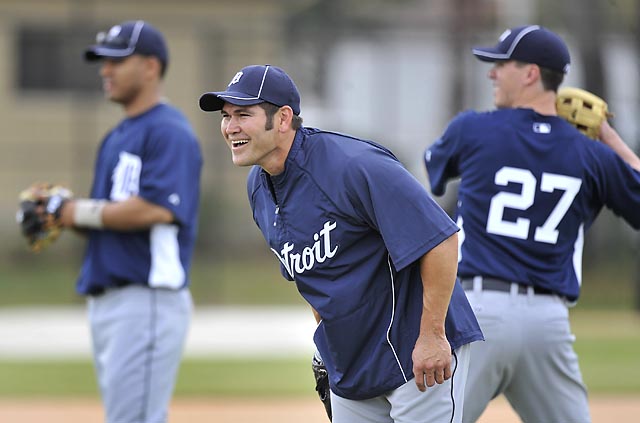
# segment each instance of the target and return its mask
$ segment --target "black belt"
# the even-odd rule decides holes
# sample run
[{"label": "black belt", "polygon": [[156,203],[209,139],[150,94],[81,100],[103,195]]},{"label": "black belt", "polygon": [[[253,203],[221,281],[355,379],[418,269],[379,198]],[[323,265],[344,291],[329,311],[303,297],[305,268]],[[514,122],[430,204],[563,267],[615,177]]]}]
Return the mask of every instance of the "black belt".
[{"label": "black belt", "polygon": [[99,297],[106,293],[107,290],[121,288],[127,286],[132,285],[132,283],[128,281],[116,281],[115,285],[109,286],[93,286],[88,289],[87,295],[94,297]]},{"label": "black belt", "polygon": [[[526,294],[530,285],[512,282],[494,278],[482,277],[481,281],[482,290],[506,292],[511,292],[511,285],[515,283],[518,287],[517,293],[521,294]],[[461,278],[461,283],[464,290],[474,290],[474,283],[473,278],[467,278]],[[533,286],[533,293],[541,295],[555,295],[555,293],[549,289]]]}]

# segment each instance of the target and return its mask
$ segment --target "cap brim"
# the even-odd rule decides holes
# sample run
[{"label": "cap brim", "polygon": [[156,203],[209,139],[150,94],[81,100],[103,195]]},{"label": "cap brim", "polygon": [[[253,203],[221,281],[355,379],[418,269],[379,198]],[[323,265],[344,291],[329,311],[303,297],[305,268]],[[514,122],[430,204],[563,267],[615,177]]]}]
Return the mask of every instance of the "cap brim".
[{"label": "cap brim", "polygon": [[120,58],[129,56],[133,53],[132,49],[118,49],[110,48],[103,46],[94,45],[85,50],[85,59],[88,61],[94,61],[99,60],[105,57],[112,58]]},{"label": "cap brim", "polygon": [[489,62],[493,62],[501,60],[507,60],[509,59],[508,55],[500,51],[494,47],[476,47],[472,49],[472,52],[479,60]]},{"label": "cap brim", "polygon": [[203,94],[200,98],[199,103],[201,110],[209,112],[221,110],[224,106],[225,103],[229,103],[240,106],[246,106],[253,105],[265,102],[263,99],[250,96],[244,93],[228,91],[222,92],[211,92]]}]

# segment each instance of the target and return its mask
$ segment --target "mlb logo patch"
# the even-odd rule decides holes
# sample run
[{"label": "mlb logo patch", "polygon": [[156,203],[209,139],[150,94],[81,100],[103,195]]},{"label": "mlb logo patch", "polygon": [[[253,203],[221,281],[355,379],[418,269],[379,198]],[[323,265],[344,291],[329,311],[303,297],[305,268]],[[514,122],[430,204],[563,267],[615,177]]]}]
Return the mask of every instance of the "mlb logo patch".
[{"label": "mlb logo patch", "polygon": [[535,122],[533,125],[533,131],[536,133],[545,134],[549,134],[551,131],[551,125],[548,123]]}]

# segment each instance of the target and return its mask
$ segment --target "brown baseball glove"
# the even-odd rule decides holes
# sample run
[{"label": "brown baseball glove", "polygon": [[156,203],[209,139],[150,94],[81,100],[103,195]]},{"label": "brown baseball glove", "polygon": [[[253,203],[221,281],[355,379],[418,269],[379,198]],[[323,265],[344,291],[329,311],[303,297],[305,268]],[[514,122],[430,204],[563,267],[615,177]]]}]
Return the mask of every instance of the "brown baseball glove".
[{"label": "brown baseball glove", "polygon": [[593,139],[597,139],[599,136],[600,126],[604,120],[613,116],[608,110],[608,105],[603,99],[583,89],[572,87],[564,87],[559,90],[557,95],[556,106],[558,115],[562,117],[577,128],[581,132]]},{"label": "brown baseball glove", "polygon": [[22,234],[27,240],[30,249],[35,252],[39,252],[56,240],[60,235],[62,231],[62,226],[60,223],[60,211],[65,202],[72,198],[73,194],[70,190],[59,185],[38,182],[33,184],[29,187],[21,192],[19,196],[19,209],[16,216],[16,220],[20,226]]}]

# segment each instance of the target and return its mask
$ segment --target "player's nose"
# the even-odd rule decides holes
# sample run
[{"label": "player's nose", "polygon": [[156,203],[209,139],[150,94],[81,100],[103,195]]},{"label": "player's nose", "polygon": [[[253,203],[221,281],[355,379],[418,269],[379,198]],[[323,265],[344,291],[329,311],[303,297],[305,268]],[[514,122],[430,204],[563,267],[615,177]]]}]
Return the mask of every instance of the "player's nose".
[{"label": "player's nose", "polygon": [[107,60],[103,60],[100,67],[99,72],[99,73],[101,77],[105,77],[111,75],[113,66],[111,62]]},{"label": "player's nose", "polygon": [[240,127],[238,119],[235,117],[231,116],[227,119],[226,119],[223,127],[223,131],[227,134],[234,134],[240,132]]}]

